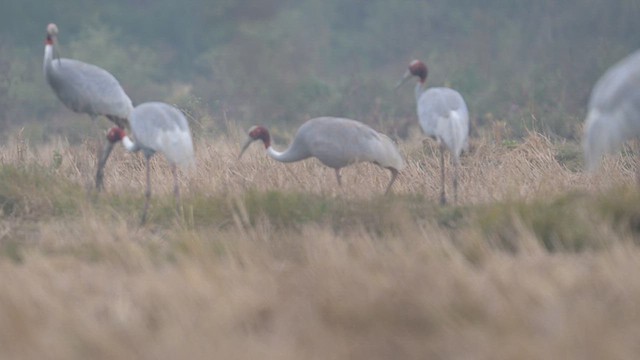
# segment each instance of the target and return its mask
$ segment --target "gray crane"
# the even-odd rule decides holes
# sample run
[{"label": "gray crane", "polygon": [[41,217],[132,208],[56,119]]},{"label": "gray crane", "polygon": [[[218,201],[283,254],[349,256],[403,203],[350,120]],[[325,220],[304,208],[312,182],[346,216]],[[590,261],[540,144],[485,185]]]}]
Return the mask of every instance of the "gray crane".
[{"label": "gray crane", "polygon": [[[128,117],[133,108],[132,102],[113,75],[99,67],[76,60],[59,57],[57,43],[58,27],[54,24],[48,24],[43,66],[45,76],[48,83],[58,98],[66,107],[75,112],[88,114],[95,124],[96,118],[101,115],[106,117],[122,129],[126,126]],[[103,187],[103,169],[112,150],[112,144],[108,142],[103,150],[98,149],[98,166],[96,174],[96,188],[100,191]]]},{"label": "gray crane", "polygon": [[598,165],[604,153],[612,153],[618,150],[624,142],[640,135],[640,50],[637,50],[608,69],[596,83],[592,91],[588,106],[588,112],[586,120],[583,144],[587,169],[594,170]]},{"label": "gray crane", "polygon": [[441,191],[440,200],[441,204],[446,204],[445,187],[445,173],[444,152],[447,148],[451,152],[454,165],[453,185],[454,197],[454,202],[457,202],[458,175],[460,163],[460,155],[463,150],[468,150],[469,119],[467,106],[462,96],[455,90],[444,87],[438,87],[426,88],[426,81],[428,73],[427,65],[418,60],[413,60],[403,78],[395,87],[398,88],[413,76],[418,77],[418,82],[415,88],[415,93],[419,123],[424,133],[437,140],[440,151],[441,183]]},{"label": "gray crane", "polygon": [[146,181],[145,202],[141,219],[141,223],[145,223],[151,194],[149,159],[157,152],[162,153],[170,164],[174,180],[174,193],[179,213],[180,200],[177,169],[177,165],[185,167],[191,167],[195,164],[193,145],[191,134],[186,118],[179,110],[172,106],[161,102],[148,102],[136,106],[130,114],[129,118],[133,141],[121,127],[113,127],[107,134],[108,142],[113,145],[121,140],[125,148],[130,152],[142,151],[145,157],[146,169]]},{"label": "gray crane", "polygon": [[262,126],[254,126],[249,129],[248,137],[241,150],[239,159],[253,141],[262,140],[269,156],[280,162],[295,162],[311,157],[315,157],[323,164],[334,169],[338,184],[341,185],[341,176],[340,172],[343,167],[360,162],[370,162],[387,169],[391,172],[391,179],[386,189],[385,194],[389,192],[399,172],[404,166],[404,162],[397,148],[391,139],[360,122],[351,119],[330,117],[321,117],[307,120],[298,130],[289,148],[283,152],[276,151],[271,145],[271,138],[268,130]]}]

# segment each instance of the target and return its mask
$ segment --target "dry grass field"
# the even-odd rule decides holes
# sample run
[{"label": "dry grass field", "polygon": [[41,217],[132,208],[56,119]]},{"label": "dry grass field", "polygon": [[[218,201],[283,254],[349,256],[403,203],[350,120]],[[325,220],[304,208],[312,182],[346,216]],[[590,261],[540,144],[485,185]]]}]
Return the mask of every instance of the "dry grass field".
[{"label": "dry grass field", "polygon": [[129,154],[119,145],[106,169],[106,191],[98,196],[89,191],[94,171],[93,142],[73,146],[61,140],[43,146],[30,146],[17,133],[0,151],[0,359],[638,359],[640,350],[640,194],[635,187],[635,161],[629,152],[609,159],[595,175],[584,174],[578,144],[556,143],[535,132],[519,143],[496,142],[489,136],[474,140],[470,153],[464,156],[458,205],[438,206],[439,173],[436,146],[417,136],[399,145],[409,164],[396,183],[390,196],[382,196],[389,172],[367,163],[343,169],[343,186],[338,188],[332,171],[313,159],[289,165],[273,162],[256,143],[239,163],[237,157],[243,134],[237,130],[227,137],[196,138],[197,169],[182,177],[183,213],[175,214],[170,171],[161,157],[153,159],[153,194],[148,223],[141,227],[138,222],[143,199],[144,177],[142,156]]}]

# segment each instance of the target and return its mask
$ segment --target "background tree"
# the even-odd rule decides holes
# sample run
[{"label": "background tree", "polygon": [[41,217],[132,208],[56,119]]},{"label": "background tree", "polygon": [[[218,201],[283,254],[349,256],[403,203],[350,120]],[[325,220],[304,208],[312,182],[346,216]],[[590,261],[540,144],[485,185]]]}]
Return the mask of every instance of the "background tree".
[{"label": "background tree", "polygon": [[329,1],[254,0],[180,1],[116,0],[108,2],[5,0],[0,13],[0,128],[25,127],[32,140],[45,140],[50,133],[81,138],[88,126],[58,104],[45,84],[41,68],[45,24],[55,22],[59,25],[63,55],[96,64],[115,74],[136,103],[151,100],[166,100],[184,109],[202,130],[224,130],[224,117],[245,124],[261,122],[272,127],[292,128],[309,118],[324,115],[345,116],[359,119],[401,137],[415,124],[414,100],[407,88],[394,94],[393,85],[411,58],[420,58],[430,65],[430,85],[446,84],[459,90],[467,100],[476,130],[493,120],[507,121],[516,136],[531,126],[562,137],[577,138],[591,86],[607,67],[640,46],[640,3],[635,0],[556,0],[524,1],[488,0],[481,3],[469,0]]}]

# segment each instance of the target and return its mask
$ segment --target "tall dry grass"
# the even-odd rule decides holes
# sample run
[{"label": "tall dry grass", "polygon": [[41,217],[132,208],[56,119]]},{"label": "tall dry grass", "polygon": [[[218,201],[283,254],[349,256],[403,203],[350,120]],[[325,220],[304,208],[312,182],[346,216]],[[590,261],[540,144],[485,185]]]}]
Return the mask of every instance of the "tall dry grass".
[{"label": "tall dry grass", "polygon": [[[512,199],[528,199],[576,190],[600,190],[611,186],[630,185],[635,181],[635,162],[632,156],[614,157],[605,162],[601,170],[591,175],[582,171],[579,144],[555,144],[542,134],[532,132],[520,143],[496,143],[492,137],[473,139],[470,153],[463,154],[460,184],[460,204],[475,204]],[[357,164],[343,169],[344,186],[338,188],[333,170],[324,166],[315,159],[288,164],[278,163],[267,156],[261,144],[254,143],[239,162],[237,157],[245,135],[242,129],[231,126],[231,135],[196,140],[197,170],[182,178],[184,191],[195,196],[202,194],[241,194],[250,189],[261,191],[275,190],[302,192],[349,198],[366,198],[382,193],[389,179],[389,172],[369,163]],[[17,136],[9,144],[0,147],[0,164],[36,163],[51,168],[59,156],[61,163],[55,169],[57,174],[88,189],[94,184],[96,138],[89,138],[80,145],[70,144],[62,138],[47,145],[34,147],[27,144]],[[423,138],[415,128],[413,138],[398,145],[408,164],[393,187],[393,193],[404,195],[420,194],[436,200],[440,187],[438,148],[433,140]],[[143,155],[129,154],[119,145],[114,151],[105,175],[105,182],[109,193],[142,192],[145,180]],[[152,161],[152,179],[154,192],[165,193],[171,190],[172,180],[169,169],[160,155]],[[447,196],[451,195],[451,182],[452,168],[447,156]],[[560,160],[562,150],[570,149],[571,160]],[[274,147],[285,148],[288,144],[275,143]]]},{"label": "tall dry grass", "polygon": [[[141,228],[137,222],[144,185],[142,157],[116,150],[106,170],[106,192],[97,198],[86,190],[92,182],[95,165],[93,141],[78,145],[59,140],[47,145],[33,147],[18,137],[0,148],[0,194],[4,216],[0,220],[0,357],[10,359],[216,358],[239,359],[425,359],[635,359],[640,353],[640,279],[640,248],[636,245],[640,195],[633,189],[635,164],[630,156],[611,158],[596,175],[586,175],[564,153],[579,154],[575,144],[557,144],[534,132],[520,144],[498,144],[490,138],[476,140],[463,162],[459,207],[437,207],[439,183],[436,146],[417,137],[400,145],[408,164],[388,198],[381,196],[389,173],[367,163],[344,169],[342,189],[336,185],[333,172],[313,160],[287,165],[274,162],[256,144],[240,162],[236,160],[242,133],[234,130],[230,136],[196,140],[198,169],[181,177],[185,214],[164,216],[163,210],[172,207],[171,175],[163,160],[154,159],[152,177],[154,194],[150,224]],[[282,211],[259,195],[274,190],[276,201],[298,193],[303,203],[293,203],[293,215],[310,205],[320,208],[318,217],[295,223],[277,223],[269,212]],[[588,244],[552,248],[547,241],[579,240],[584,236]],[[250,206],[263,206],[260,214]]]}]

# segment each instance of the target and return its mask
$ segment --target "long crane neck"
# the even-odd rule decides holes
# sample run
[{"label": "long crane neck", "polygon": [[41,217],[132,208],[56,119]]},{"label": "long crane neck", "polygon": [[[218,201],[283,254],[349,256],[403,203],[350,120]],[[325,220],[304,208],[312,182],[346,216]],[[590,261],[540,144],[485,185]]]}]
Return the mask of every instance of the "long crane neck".
[{"label": "long crane neck", "polygon": [[305,159],[309,157],[306,151],[302,151],[299,147],[295,146],[295,140],[293,145],[286,150],[282,152],[275,150],[270,144],[267,148],[267,152],[270,157],[278,161],[283,162],[293,162]]},{"label": "long crane neck", "polygon": [[46,74],[46,68],[50,66],[53,56],[53,44],[48,42],[45,45],[43,67]]},{"label": "long crane neck", "polygon": [[265,127],[257,126],[250,129],[250,139],[261,140],[265,147],[269,156],[274,159],[281,162],[294,162],[308,158],[310,155],[305,146],[301,144],[301,141],[296,137],[286,151],[280,152],[273,148],[269,131]]},{"label": "long crane neck", "polygon": [[416,101],[419,101],[420,97],[422,94],[426,89],[426,81],[418,81],[415,88],[415,95]]},{"label": "long crane neck", "polygon": [[56,39],[52,35],[48,35],[46,39],[45,46],[44,56],[43,67],[45,74],[47,73],[47,68],[49,68],[54,58],[60,59],[57,51]]},{"label": "long crane neck", "polygon": [[244,151],[251,142],[257,140],[261,140],[267,150],[267,154],[273,159],[282,162],[292,162],[305,159],[311,156],[303,141],[299,139],[300,134],[297,134],[293,141],[287,150],[283,151],[278,151],[271,146],[271,134],[269,134],[269,130],[263,126],[253,126],[249,131],[249,137],[245,143],[240,153],[240,157]]}]

